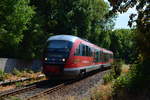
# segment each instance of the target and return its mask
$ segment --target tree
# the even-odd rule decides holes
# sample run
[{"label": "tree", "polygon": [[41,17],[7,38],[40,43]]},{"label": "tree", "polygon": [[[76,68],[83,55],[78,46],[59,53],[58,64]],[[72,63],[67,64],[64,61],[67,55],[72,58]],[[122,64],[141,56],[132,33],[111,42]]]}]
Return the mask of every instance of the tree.
[{"label": "tree", "polygon": [[[52,0],[44,1],[42,0],[37,2],[36,0],[32,0],[32,2],[31,3],[37,7],[37,13],[41,14],[45,23],[45,28],[44,28],[47,33],[62,34],[69,34],[79,36],[83,38],[90,39],[92,34],[99,34],[101,29],[102,29],[100,25],[102,25],[102,24],[100,24],[104,19],[105,14],[108,13],[108,5],[102,0],[68,0]],[[104,26],[105,23],[103,23]]]},{"label": "tree", "polygon": [[134,63],[137,58],[138,55],[137,48],[135,41],[135,30],[125,29],[117,29],[119,30],[114,30],[114,31],[110,33],[110,41],[111,39],[110,50],[112,50],[114,53],[114,57],[117,58],[125,60],[126,63]]},{"label": "tree", "polygon": [[31,24],[26,32],[24,32],[24,37],[20,47],[21,53],[22,56],[27,55],[32,58],[41,56],[43,45],[46,41],[47,38],[52,35],[64,34],[73,35],[79,36],[79,37],[87,39],[96,44],[100,45],[99,40],[99,36],[104,28],[105,26],[105,30],[107,28],[106,23],[110,25],[109,23],[114,21],[107,21],[107,19],[111,20],[111,17],[110,17],[106,19],[105,16],[109,11],[108,9],[108,5],[102,0],[53,0],[49,0],[45,1],[41,0],[31,0],[31,5],[35,6],[36,15],[34,17],[31,21]]},{"label": "tree", "polygon": [[[150,62],[150,27],[150,15],[149,17],[150,11],[150,1],[148,0],[109,0],[113,8],[111,12],[110,11],[110,15],[113,13],[120,12],[122,13],[127,11],[128,9],[133,7],[136,6],[137,12],[138,12],[136,21],[135,19],[134,21],[135,14],[131,14],[130,17],[129,25],[132,26],[132,22],[136,22],[136,24],[135,28],[136,32],[135,36],[136,42],[138,48],[139,56],[138,64],[136,65],[132,65],[132,66],[129,72],[126,76],[121,76],[118,80],[119,84],[116,85],[118,85],[116,89],[115,87],[116,93],[117,94],[122,93],[129,93],[132,89],[132,93],[136,93],[135,92],[137,93],[137,89],[141,96],[142,93],[142,99],[148,99],[150,98],[145,95],[148,90],[149,93],[150,85],[149,87],[150,81],[150,66],[149,68]],[[122,90],[126,90],[123,92],[122,91]],[[122,96],[121,96],[122,98],[124,97]],[[143,95],[144,93],[144,97]],[[133,91],[134,89],[134,92]]]},{"label": "tree", "polygon": [[[0,17],[0,32],[3,34],[0,34],[0,52],[1,50],[0,56],[3,57],[16,57],[29,59],[34,58],[39,58],[41,54],[42,56],[42,51],[46,42],[47,38],[52,35],[65,34],[78,36],[89,40],[95,44],[101,45],[105,47],[109,47],[110,44],[108,32],[106,31],[107,29],[111,30],[114,26],[113,19],[115,17],[109,16],[106,17],[107,13],[108,15],[109,9],[108,4],[106,3],[102,0],[70,0],[30,0],[32,1],[24,0],[2,0],[4,1],[0,1],[0,13],[3,17]],[[104,41],[106,43],[100,44],[102,43],[99,43]],[[8,49],[8,48],[12,48],[13,49]]]},{"label": "tree", "polygon": [[27,0],[1,0],[0,3],[0,56],[3,57],[15,57],[13,56],[17,55],[17,51],[19,44],[22,40],[24,36],[22,33],[23,33],[23,31],[27,30],[27,25],[29,25],[30,21],[34,14],[33,8],[27,4],[29,4],[29,1]]},{"label": "tree", "polygon": [[115,12],[120,12],[122,13],[127,11],[128,9],[133,7],[136,6],[136,10],[138,11],[138,15],[136,16],[138,16],[136,20],[133,20],[136,15],[135,14],[131,14],[130,17],[129,25],[132,26],[132,23],[135,22],[136,22],[137,33],[136,37],[139,48],[139,52],[140,50],[142,57],[143,55],[143,59],[149,59],[150,57],[150,27],[149,29],[150,25],[150,15],[149,17],[150,9],[150,4],[149,0],[109,0],[109,1],[113,8],[111,13],[110,14],[114,13]]}]

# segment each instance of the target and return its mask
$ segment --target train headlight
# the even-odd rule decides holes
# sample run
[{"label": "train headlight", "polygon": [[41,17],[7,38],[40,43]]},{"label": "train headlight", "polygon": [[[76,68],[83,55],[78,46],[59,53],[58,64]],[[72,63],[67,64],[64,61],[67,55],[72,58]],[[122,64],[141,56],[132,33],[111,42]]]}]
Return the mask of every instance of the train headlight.
[{"label": "train headlight", "polygon": [[45,58],[45,61],[49,60],[47,59],[49,58]]},{"label": "train headlight", "polygon": [[63,58],[62,61],[65,62],[65,58]]}]

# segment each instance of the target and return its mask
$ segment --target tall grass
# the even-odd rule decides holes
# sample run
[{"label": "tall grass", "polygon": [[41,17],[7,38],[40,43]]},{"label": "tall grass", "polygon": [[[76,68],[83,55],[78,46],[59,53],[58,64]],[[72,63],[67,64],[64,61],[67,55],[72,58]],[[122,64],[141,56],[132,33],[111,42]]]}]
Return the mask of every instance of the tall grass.
[{"label": "tall grass", "polygon": [[150,93],[149,95],[150,89],[150,69],[149,64],[150,66],[150,62],[149,60],[145,60],[139,63],[140,64],[135,64],[131,65],[130,70],[125,74],[120,74],[122,75],[118,77],[114,82],[113,86],[114,92],[113,99],[118,100],[122,99],[120,98],[125,98],[121,100],[150,100]]},{"label": "tall grass", "polygon": [[4,71],[0,69],[0,81],[3,81],[4,80],[6,75],[5,75]]},{"label": "tall grass", "polygon": [[91,95],[92,93],[90,100],[111,100],[112,96],[112,84],[110,83],[104,85],[100,85],[100,87],[98,87],[92,90]]},{"label": "tall grass", "polygon": [[112,64],[111,69],[108,73],[105,74],[103,78],[104,82],[104,83],[105,84],[101,85],[93,90],[92,91],[92,95],[90,99],[91,100],[110,100],[112,99],[113,91],[113,83],[115,80],[116,79],[119,77],[122,72],[123,68],[122,70],[123,63],[124,65],[123,61],[119,60],[117,60]]},{"label": "tall grass", "polygon": [[110,72],[106,73],[103,78],[104,82],[104,84],[108,83],[112,81],[118,77],[119,77],[122,72],[122,68],[123,64],[121,60],[118,60],[118,62],[116,61],[112,64]]}]

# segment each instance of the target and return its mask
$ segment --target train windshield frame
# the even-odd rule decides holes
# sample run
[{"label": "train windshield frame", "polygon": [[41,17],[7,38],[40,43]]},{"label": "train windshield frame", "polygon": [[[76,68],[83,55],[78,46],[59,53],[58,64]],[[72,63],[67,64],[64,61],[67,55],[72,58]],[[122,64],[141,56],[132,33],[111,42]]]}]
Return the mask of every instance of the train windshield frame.
[{"label": "train windshield frame", "polygon": [[68,57],[70,53],[70,51],[72,47],[73,43],[71,41],[59,40],[52,40],[48,41],[45,49],[44,56],[49,57],[61,57],[68,58]]},{"label": "train windshield frame", "polygon": [[70,49],[71,48],[73,43],[69,41],[61,40],[50,40],[52,41],[48,41],[47,46],[48,49]]}]

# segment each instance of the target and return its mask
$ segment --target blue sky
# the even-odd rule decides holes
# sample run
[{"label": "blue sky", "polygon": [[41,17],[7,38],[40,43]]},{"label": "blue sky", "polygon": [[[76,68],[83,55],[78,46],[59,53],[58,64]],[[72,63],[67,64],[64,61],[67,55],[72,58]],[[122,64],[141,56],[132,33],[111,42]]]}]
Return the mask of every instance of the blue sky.
[{"label": "blue sky", "polygon": [[[129,16],[129,15],[133,13],[137,13],[135,7],[133,8],[127,9],[129,10],[125,13],[119,14],[121,13],[119,13],[117,18],[115,22],[115,27],[113,28],[118,29],[125,28],[126,29],[131,27],[128,26]],[[109,3],[108,0],[103,0],[108,3]]]},{"label": "blue sky", "polygon": [[122,14],[118,14],[118,16],[115,22],[116,23],[115,28],[116,29],[125,28],[129,28],[128,24],[129,16],[130,14],[135,13],[136,13],[136,9],[134,8],[130,8],[127,12]]}]

